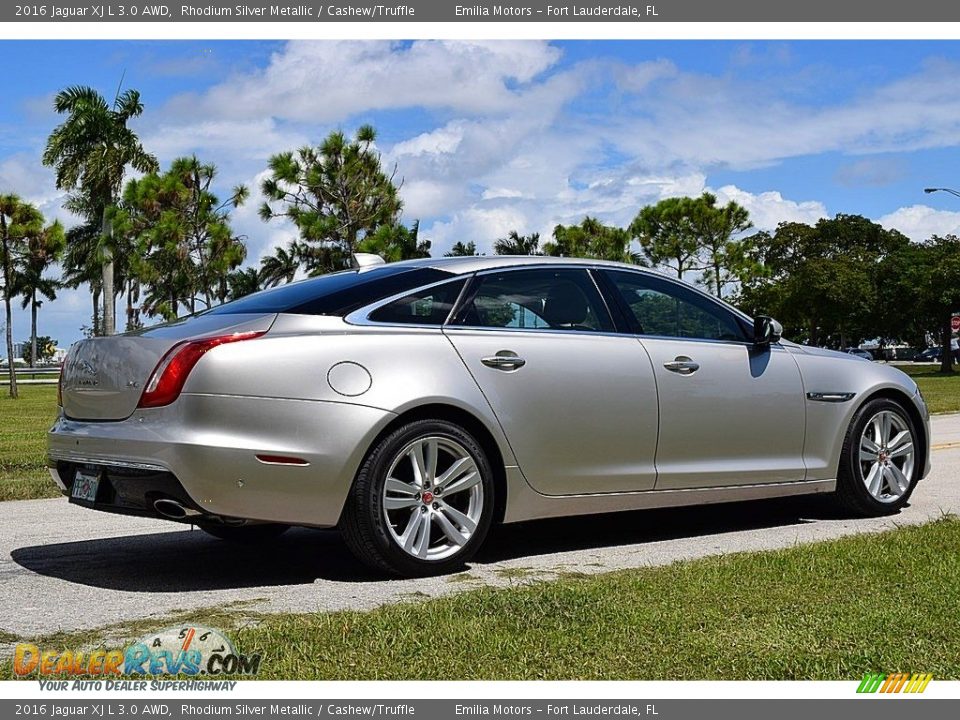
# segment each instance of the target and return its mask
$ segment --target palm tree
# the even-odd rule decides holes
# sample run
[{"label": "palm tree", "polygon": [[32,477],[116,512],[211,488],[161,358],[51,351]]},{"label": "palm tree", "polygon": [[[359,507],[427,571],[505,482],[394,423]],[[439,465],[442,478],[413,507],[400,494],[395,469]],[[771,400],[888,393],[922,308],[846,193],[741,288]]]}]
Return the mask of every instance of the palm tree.
[{"label": "palm tree", "polygon": [[14,361],[11,299],[15,296],[15,272],[17,260],[23,250],[22,246],[28,237],[42,230],[43,219],[38,210],[15,195],[2,195],[0,199],[0,264],[2,264],[3,296],[5,311],[6,333],[6,348],[9,378],[9,392],[11,398],[18,398]]},{"label": "palm tree", "polygon": [[475,241],[469,241],[466,243],[459,241],[453,245],[450,251],[444,254],[445,257],[466,257],[478,255]]},{"label": "palm tree", "polygon": [[286,248],[280,247],[276,248],[274,255],[262,258],[259,278],[264,287],[273,287],[283,282],[288,283],[293,280],[300,265],[301,249],[297,241],[291,241]]},{"label": "palm tree", "polygon": [[91,290],[92,310],[92,334],[96,336],[102,334],[100,311],[100,299],[102,291],[102,261],[100,255],[100,221],[92,220],[73,227],[66,234],[66,248],[62,260],[63,272],[60,283],[63,287],[75,289],[83,284],[88,284]]},{"label": "palm tree", "polygon": [[22,308],[31,310],[31,358],[38,359],[37,336],[38,311],[43,302],[37,296],[42,296],[51,301],[55,299],[60,284],[57,280],[43,276],[48,267],[57,261],[64,248],[65,236],[63,228],[58,220],[27,237],[26,248],[13,282],[13,294],[22,296]]},{"label": "palm tree", "polygon": [[520,236],[516,230],[512,230],[506,238],[500,238],[495,241],[494,246],[494,253],[498,255],[526,255],[539,256],[544,254],[539,248],[540,238],[539,232],[528,235]]},{"label": "palm tree", "polygon": [[261,277],[256,268],[251,267],[247,267],[230,272],[228,276],[229,296],[229,300],[235,300],[258,291],[262,289]]},{"label": "palm tree", "polygon": [[68,114],[68,118],[50,134],[43,156],[43,164],[55,167],[57,188],[70,191],[79,190],[88,198],[91,204],[101,209],[101,234],[105,240],[102,251],[103,333],[109,335],[115,333],[115,305],[113,255],[111,243],[111,224],[107,212],[119,194],[125,171],[128,166],[140,172],[156,172],[159,167],[155,156],[145,150],[138,137],[127,125],[128,121],[141,115],[143,110],[139,92],[131,89],[117,95],[112,106],[92,87],[72,86],[61,91],[55,96],[54,107],[58,114]]}]

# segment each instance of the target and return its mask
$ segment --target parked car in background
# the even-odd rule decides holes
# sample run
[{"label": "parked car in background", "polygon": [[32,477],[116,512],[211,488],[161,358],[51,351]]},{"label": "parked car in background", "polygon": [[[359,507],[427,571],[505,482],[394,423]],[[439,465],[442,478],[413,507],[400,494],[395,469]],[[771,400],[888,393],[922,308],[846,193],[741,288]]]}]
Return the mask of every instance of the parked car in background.
[{"label": "parked car in background", "polygon": [[869,361],[873,361],[873,355],[869,351],[858,348],[848,348],[842,352],[844,352],[847,354],[864,359]]},{"label": "parked car in background", "polygon": [[921,352],[914,357],[914,362],[939,362],[942,356],[942,349],[938,347],[933,348],[929,348]]},{"label": "parked car in background", "polygon": [[415,576],[454,570],[476,553],[493,523],[826,492],[855,514],[873,516],[899,511],[929,469],[928,411],[915,381],[892,366],[865,363],[850,355],[782,340],[780,324],[766,316],[751,317],[681,281],[631,265],[582,259],[500,256],[414,260],[335,273],[259,292],[186,319],[121,335],[83,340],[71,348],[61,375],[61,411],[48,435],[50,473],[70,502],[91,509],[192,523],[218,538],[263,542],[292,525],[339,528],[356,557],[382,572]]}]

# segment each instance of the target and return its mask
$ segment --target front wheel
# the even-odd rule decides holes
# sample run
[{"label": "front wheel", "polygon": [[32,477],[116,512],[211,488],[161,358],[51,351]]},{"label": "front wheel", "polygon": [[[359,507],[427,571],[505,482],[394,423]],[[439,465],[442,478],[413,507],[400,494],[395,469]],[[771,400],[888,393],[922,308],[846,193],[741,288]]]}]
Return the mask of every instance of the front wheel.
[{"label": "front wheel", "polygon": [[471,434],[458,425],[443,420],[418,420],[399,428],[378,442],[369,454],[358,473],[346,507],[341,527],[345,541],[353,553],[366,564],[382,572],[411,577],[445,573],[460,567],[474,554],[486,535],[492,520],[494,487],[492,469],[482,448]]},{"label": "front wheel", "polygon": [[918,432],[910,416],[900,403],[887,399],[876,399],[865,404],[856,414],[848,430],[843,447],[838,475],[837,498],[845,508],[863,516],[878,516],[897,512],[907,503],[918,479],[919,463]]}]

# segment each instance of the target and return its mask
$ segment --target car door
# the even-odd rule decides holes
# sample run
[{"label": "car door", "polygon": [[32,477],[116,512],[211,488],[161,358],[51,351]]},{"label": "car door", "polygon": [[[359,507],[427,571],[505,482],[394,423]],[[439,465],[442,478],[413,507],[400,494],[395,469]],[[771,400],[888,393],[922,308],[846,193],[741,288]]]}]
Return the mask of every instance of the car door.
[{"label": "car door", "polygon": [[753,344],[748,323],[723,304],[679,282],[640,272],[605,270],[605,274],[651,360],[657,383],[660,424],[656,458],[657,476],[656,489],[679,489],[797,481],[805,479],[803,452],[805,429],[805,407],[801,376],[794,358],[778,343],[761,347]]},{"label": "car door", "polygon": [[657,398],[653,371],[646,354],[633,337],[616,334],[605,305],[589,273],[583,268],[552,267],[493,271],[476,276],[459,311],[444,330],[495,412],[527,481],[540,493],[556,495],[652,490],[656,477]]}]

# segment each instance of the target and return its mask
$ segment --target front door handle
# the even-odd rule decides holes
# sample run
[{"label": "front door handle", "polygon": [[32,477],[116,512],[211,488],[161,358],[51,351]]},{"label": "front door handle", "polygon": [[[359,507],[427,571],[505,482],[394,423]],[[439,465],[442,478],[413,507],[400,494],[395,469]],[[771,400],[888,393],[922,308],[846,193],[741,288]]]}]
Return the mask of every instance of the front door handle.
[{"label": "front door handle", "polygon": [[687,356],[677,356],[673,361],[665,362],[664,367],[668,370],[683,375],[689,375],[699,370],[700,365]]},{"label": "front door handle", "polygon": [[507,371],[517,370],[525,365],[526,361],[518,356],[513,351],[498,351],[495,355],[482,358],[481,362],[485,365],[492,368]]}]

